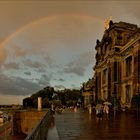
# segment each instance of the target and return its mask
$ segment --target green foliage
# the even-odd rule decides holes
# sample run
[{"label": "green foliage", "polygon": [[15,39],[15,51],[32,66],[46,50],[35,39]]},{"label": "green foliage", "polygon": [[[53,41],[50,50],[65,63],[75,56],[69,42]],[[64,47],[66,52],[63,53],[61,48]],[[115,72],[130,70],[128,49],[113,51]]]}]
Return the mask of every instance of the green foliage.
[{"label": "green foliage", "polygon": [[67,108],[68,107],[73,106],[73,100],[68,100],[66,103]]},{"label": "green foliage", "polygon": [[48,97],[46,97],[43,99],[42,106],[44,108],[46,108],[50,107],[50,103]]},{"label": "green foliage", "polygon": [[52,103],[57,106],[66,105],[72,105],[77,103],[79,98],[81,98],[81,94],[80,90],[72,89],[67,89],[63,90],[55,91],[53,87],[45,87],[45,88],[32,95],[30,96],[32,97],[25,98],[23,101],[23,105],[26,109],[26,107],[30,107],[37,108],[38,101],[38,97],[42,97],[42,104],[43,108],[47,108],[51,106],[51,102]]},{"label": "green foliage", "polygon": [[37,108],[38,104],[38,98],[31,99],[33,100],[33,108]]},{"label": "green foliage", "polygon": [[51,101],[54,106],[62,106],[61,100],[55,100],[55,99]]},{"label": "green foliage", "polygon": [[66,90],[60,91],[57,92],[58,96],[62,103],[62,105],[74,104],[72,103],[70,102],[72,101],[78,102],[78,99],[82,96],[80,94],[80,90],[72,89],[73,90],[69,89],[64,89]]},{"label": "green foliage", "polygon": [[30,97],[26,97],[28,98],[23,99],[23,106],[26,107],[33,107],[33,101]]},{"label": "green foliage", "polygon": [[46,97],[50,100],[51,100],[54,92],[54,88],[52,87],[45,87],[45,88],[32,95],[31,97],[34,101],[35,98],[42,97],[44,99]]}]

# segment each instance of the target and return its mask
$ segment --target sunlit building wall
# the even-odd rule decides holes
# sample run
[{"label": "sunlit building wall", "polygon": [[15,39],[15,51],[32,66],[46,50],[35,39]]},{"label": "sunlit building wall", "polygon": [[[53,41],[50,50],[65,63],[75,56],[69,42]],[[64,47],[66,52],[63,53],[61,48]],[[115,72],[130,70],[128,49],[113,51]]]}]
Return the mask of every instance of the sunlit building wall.
[{"label": "sunlit building wall", "polygon": [[82,93],[84,104],[84,108],[87,108],[90,104],[92,107],[95,102],[95,82],[93,77],[92,79],[90,79],[85,83],[83,84]]},{"label": "sunlit building wall", "polygon": [[99,99],[106,100],[111,98],[113,96],[117,98],[122,106],[126,106],[130,108],[132,96],[136,94],[140,94],[140,30],[136,25],[123,22],[115,23],[114,24],[111,20],[109,23],[109,28],[105,28],[104,34],[101,41],[97,40],[95,50],[96,48],[96,63],[94,67],[95,73],[95,92],[98,100]]}]

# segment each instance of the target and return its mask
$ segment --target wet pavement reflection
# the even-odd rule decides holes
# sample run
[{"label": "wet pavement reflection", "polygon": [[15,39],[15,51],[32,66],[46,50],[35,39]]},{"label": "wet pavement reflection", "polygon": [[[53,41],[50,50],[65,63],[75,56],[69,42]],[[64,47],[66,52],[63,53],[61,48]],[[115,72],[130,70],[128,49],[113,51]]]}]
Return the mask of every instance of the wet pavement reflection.
[{"label": "wet pavement reflection", "polygon": [[96,119],[95,113],[94,113],[91,115],[88,114],[88,112],[70,112],[66,111],[61,114],[56,114],[55,117],[56,126],[58,131],[59,139],[62,140],[103,140],[101,139],[108,140],[140,140],[140,117],[138,120],[134,114],[124,113],[125,112],[117,114],[116,113],[115,119],[113,115],[112,116],[111,115],[109,120],[105,120],[105,119],[98,121]]},{"label": "wet pavement reflection", "polygon": [[52,120],[52,121],[49,128],[47,136],[47,140],[59,140],[58,132],[55,124],[55,118],[53,115]]}]

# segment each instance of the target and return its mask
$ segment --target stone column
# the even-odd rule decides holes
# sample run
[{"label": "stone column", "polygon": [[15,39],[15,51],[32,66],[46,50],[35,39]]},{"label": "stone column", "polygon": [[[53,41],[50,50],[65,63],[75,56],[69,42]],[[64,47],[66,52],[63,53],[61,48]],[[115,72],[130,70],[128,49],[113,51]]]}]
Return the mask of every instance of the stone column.
[{"label": "stone column", "polygon": [[41,111],[42,109],[42,97],[38,97],[38,111]]}]

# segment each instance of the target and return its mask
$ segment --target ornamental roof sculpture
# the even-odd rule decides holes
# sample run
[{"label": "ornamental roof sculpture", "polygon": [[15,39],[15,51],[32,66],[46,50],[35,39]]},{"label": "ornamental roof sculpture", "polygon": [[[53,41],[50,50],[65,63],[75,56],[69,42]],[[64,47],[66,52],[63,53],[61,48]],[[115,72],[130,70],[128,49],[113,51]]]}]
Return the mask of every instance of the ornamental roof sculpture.
[{"label": "ornamental roof sculpture", "polygon": [[109,29],[110,25],[110,21],[112,21],[112,16],[110,16],[109,19],[108,18],[105,22],[105,30]]}]

